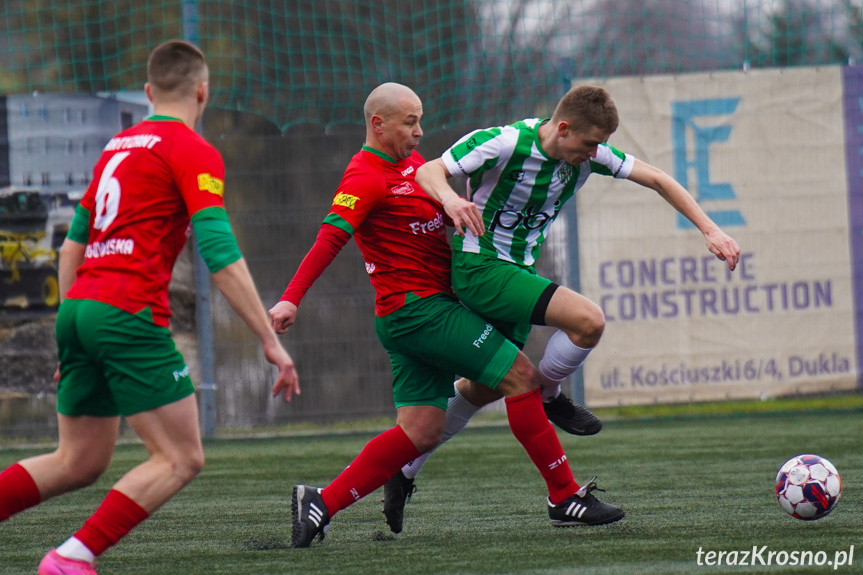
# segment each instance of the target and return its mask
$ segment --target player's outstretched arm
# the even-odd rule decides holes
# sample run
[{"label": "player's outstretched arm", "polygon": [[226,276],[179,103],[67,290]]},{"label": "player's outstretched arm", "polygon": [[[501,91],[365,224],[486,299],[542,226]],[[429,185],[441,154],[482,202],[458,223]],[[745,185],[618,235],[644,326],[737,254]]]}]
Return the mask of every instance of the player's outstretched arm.
[{"label": "player's outstretched arm", "polygon": [[730,270],[734,270],[739,260],[740,249],[735,240],[722,231],[716,223],[705,213],[687,190],[666,172],[642,161],[636,160],[628,179],[658,192],[667,202],[688,219],[703,233],[708,250],[721,260],[726,262]]},{"label": "player's outstretched arm", "polygon": [[276,366],[279,372],[273,388],[273,397],[283,393],[285,401],[291,401],[293,394],[300,395],[300,387],[293,360],[280,343],[270,324],[269,318],[259,297],[252,278],[244,259],[240,258],[211,275],[215,285],[223,294],[231,306],[252,330],[262,343],[267,361]]},{"label": "player's outstretched arm", "polygon": [[325,223],[321,226],[315,242],[304,258],[294,276],[291,280],[280,301],[269,310],[269,319],[274,330],[280,334],[286,333],[291,325],[295,322],[299,304],[307,292],[318,278],[334,259],[351,237],[349,233],[331,224]]},{"label": "player's outstretched arm", "polygon": [[442,159],[438,158],[419,167],[415,180],[429,196],[440,203],[446,213],[452,220],[458,234],[464,236],[466,227],[476,236],[481,236],[485,230],[481,215],[476,204],[458,195],[449,184],[447,179],[451,177]]}]

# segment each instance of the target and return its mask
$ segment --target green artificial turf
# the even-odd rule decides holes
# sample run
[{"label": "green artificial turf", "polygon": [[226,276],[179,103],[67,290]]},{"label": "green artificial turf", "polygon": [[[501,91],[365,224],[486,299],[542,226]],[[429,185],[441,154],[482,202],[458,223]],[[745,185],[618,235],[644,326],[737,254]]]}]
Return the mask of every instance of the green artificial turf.
[{"label": "green artificial turf", "polygon": [[[741,565],[744,551],[766,547],[760,556],[767,562],[769,553],[809,552],[831,562],[857,545],[852,565],[839,566],[838,572],[859,572],[863,563],[863,420],[856,410],[625,420],[610,420],[598,436],[583,438],[558,433],[580,482],[598,474],[599,496],[626,509],[626,519],[610,526],[554,529],[547,520],[544,482],[505,425],[471,426],[432,457],[417,481],[418,490],[407,508],[404,533],[391,535],[380,512],[380,489],[334,518],[326,540],[301,550],[290,549],[290,497],[293,484],[327,485],[353,458],[376,432],[305,434],[256,439],[221,439],[207,442],[207,468],[193,483],[100,559],[100,574],[342,574],[533,573],[625,574],[638,573],[828,573],[834,567],[777,565],[783,555],[774,556],[772,565]],[[146,457],[143,447],[120,444],[108,473],[93,487],[52,500],[0,524],[0,574],[33,573],[42,555],[77,530],[119,476]],[[820,521],[802,522],[783,513],[772,492],[776,470],[786,459],[802,453],[818,453],[835,463],[843,480],[843,496],[833,514]],[[698,549],[704,564],[709,551],[737,552],[734,565],[698,565]],[[0,469],[46,448],[0,450]]]}]

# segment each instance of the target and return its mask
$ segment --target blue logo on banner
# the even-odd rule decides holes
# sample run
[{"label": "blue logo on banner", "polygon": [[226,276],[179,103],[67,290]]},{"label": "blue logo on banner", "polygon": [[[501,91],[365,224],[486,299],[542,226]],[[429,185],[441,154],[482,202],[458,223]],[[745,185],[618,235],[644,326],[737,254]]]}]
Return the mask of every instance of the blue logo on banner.
[{"label": "blue logo on banner", "polygon": [[[727,125],[717,126],[702,126],[695,123],[698,117],[731,115],[735,112],[741,98],[727,98],[676,102],[672,102],[672,140],[674,159],[674,175],[676,180],[689,190],[689,171],[694,168],[698,203],[735,200],[736,196],[731,184],[711,182],[709,164],[710,144],[728,141],[732,127]],[[719,226],[745,226],[746,222],[738,209],[704,210]],[[690,228],[695,227],[683,216],[678,213],[677,228]],[[692,133],[693,156],[687,144],[687,130]]]}]

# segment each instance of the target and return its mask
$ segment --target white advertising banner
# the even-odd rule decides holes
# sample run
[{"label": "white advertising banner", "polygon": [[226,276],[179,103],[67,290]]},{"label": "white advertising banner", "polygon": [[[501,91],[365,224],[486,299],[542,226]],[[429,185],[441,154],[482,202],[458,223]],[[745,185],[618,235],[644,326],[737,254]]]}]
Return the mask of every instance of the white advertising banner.
[{"label": "white advertising banner", "polygon": [[743,256],[734,272],[707,251],[702,234],[653,191],[629,182],[594,175],[577,195],[580,291],[603,308],[607,322],[602,341],[586,362],[584,374],[586,403],[592,407],[749,398],[852,389],[857,386],[857,365],[843,109],[843,68],[833,67],[610,79],[585,82],[606,87],[619,108],[620,126],[610,144],[668,172],[686,187],[710,216],[739,243]]}]

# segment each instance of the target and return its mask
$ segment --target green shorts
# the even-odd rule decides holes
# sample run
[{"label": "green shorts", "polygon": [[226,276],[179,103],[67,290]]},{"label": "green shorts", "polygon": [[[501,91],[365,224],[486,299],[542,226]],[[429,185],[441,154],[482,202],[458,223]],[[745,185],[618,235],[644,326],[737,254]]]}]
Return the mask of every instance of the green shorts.
[{"label": "green shorts", "polygon": [[548,302],[558,285],[550,280],[537,275],[534,269],[521,266],[502,260],[483,255],[456,251],[453,255],[452,272],[452,282],[455,293],[466,306],[490,322],[508,338],[521,348],[527,341],[532,325],[545,325],[544,317]]},{"label": "green shorts", "polygon": [[453,380],[458,375],[480,382],[494,390],[510,369],[518,353],[517,347],[483,319],[468,310],[450,295],[438,294],[424,298],[409,294],[405,306],[386,316],[374,318],[377,335],[390,357],[393,370],[393,393],[396,407],[412,405],[431,405],[446,409],[448,398],[454,395]]},{"label": "green shorts", "polygon": [[175,402],[195,392],[185,361],[173,342],[169,329],[155,325],[149,317],[149,310],[134,315],[107,304],[90,300],[65,299],[59,308],[56,323],[56,335],[61,372],[58,388],[58,413],[70,416],[94,416],[98,417],[125,416],[157,408]]}]

